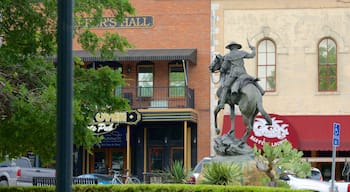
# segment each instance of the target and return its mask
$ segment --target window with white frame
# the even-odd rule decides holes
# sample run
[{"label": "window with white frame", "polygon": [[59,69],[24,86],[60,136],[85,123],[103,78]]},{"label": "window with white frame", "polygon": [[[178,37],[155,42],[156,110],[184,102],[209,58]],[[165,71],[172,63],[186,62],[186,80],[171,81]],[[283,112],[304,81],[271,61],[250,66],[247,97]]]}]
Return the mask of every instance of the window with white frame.
[{"label": "window with white frame", "polygon": [[138,96],[141,97],[152,97],[153,95],[153,89],[154,81],[153,83],[154,78],[153,69],[153,65],[138,65],[138,75],[137,79],[138,87]]},{"label": "window with white frame", "polygon": [[320,42],[318,46],[318,90],[321,91],[337,91],[337,48],[336,44],[334,40],[328,37],[327,38],[323,38]]},{"label": "window with white frame", "polygon": [[182,64],[177,64],[175,65],[170,65],[169,68],[169,96],[184,96],[185,94],[185,76],[183,66]]},{"label": "window with white frame", "polygon": [[257,67],[257,71],[258,77],[260,80],[260,84],[263,88],[264,90],[268,92],[272,92],[276,91],[276,47],[274,42],[270,39],[263,39],[263,40],[259,42],[257,52],[257,61],[258,59]]}]

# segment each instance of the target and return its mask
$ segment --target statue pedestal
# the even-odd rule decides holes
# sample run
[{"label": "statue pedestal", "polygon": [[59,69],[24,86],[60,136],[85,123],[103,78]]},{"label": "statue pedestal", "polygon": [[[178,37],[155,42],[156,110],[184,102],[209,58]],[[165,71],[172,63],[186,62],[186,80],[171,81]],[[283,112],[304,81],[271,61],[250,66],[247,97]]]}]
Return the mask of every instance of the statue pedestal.
[{"label": "statue pedestal", "polygon": [[256,162],[254,158],[254,155],[246,155],[226,156],[222,156],[218,155],[213,158],[212,161],[219,162],[223,162],[239,164],[241,168],[242,174],[240,181],[241,185],[252,185],[263,186],[263,180],[262,178],[266,177],[264,173],[259,170],[256,165]]},{"label": "statue pedestal", "polygon": [[228,156],[245,155],[252,155],[253,157],[253,149],[245,143],[243,143],[239,140],[234,138],[231,134],[224,134],[223,136],[219,136],[215,138],[214,151],[215,149],[216,154],[224,156]]}]

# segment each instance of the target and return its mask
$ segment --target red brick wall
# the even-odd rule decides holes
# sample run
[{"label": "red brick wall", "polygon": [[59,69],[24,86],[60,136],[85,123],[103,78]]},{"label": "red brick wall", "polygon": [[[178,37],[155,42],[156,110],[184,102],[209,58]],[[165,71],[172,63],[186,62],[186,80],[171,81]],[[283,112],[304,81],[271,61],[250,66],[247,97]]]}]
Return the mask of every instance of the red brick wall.
[{"label": "red brick wall", "polygon": [[[129,0],[136,9],[136,16],[153,16],[154,26],[151,28],[127,28],[105,29],[95,29],[100,34],[107,32],[116,32],[124,36],[137,48],[197,48],[197,65],[189,64],[189,87],[195,89],[195,109],[198,113],[199,117],[198,124],[197,138],[198,150],[198,160],[205,156],[209,156],[210,150],[210,87],[208,67],[210,60],[210,14],[211,0]],[[168,70],[168,65],[155,65],[155,79],[168,81],[167,73],[161,73]],[[81,49],[81,47],[75,43],[74,46],[75,49]],[[131,72],[136,73],[135,63]],[[131,80],[129,83],[135,85],[136,81]],[[164,74],[167,76],[162,76]]]}]

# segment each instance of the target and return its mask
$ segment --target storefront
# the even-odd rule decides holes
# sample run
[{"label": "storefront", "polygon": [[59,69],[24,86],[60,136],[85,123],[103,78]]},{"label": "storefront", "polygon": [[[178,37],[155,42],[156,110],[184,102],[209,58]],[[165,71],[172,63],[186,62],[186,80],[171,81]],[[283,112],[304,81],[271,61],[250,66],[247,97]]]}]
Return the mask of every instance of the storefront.
[{"label": "storefront", "polygon": [[110,174],[112,170],[135,175],[142,179],[147,173],[164,171],[176,160],[183,162],[185,168],[189,169],[195,165],[197,160],[196,156],[197,152],[197,115],[195,111],[191,109],[184,110],[180,109],[141,109],[127,112],[116,112],[112,114],[100,113],[96,114],[95,119],[95,124],[88,128],[93,130],[96,135],[103,135],[104,138],[100,144],[93,149],[91,154],[82,149],[79,152],[80,162],[82,165],[80,172],[85,173],[92,173]]},{"label": "storefront", "polygon": [[[344,115],[282,115],[270,114],[273,121],[273,127],[266,126],[266,122],[262,117],[258,116],[255,121],[253,130],[249,136],[247,141],[247,145],[261,147],[266,141],[273,145],[277,145],[284,140],[288,140],[298,150],[303,151],[305,160],[309,161],[313,166],[319,168],[321,171],[325,180],[329,180],[331,177],[332,151],[333,127],[333,123],[339,123],[342,127],[340,133],[340,145],[336,149],[336,179],[339,180],[345,179],[346,176],[342,176],[342,172],[345,162],[350,161],[350,129],[346,129],[350,122],[350,116]],[[235,121],[236,133],[236,137],[241,137],[245,131],[242,119],[242,116],[237,116]],[[227,133],[230,128],[230,116],[225,114],[223,122],[223,133]]]}]

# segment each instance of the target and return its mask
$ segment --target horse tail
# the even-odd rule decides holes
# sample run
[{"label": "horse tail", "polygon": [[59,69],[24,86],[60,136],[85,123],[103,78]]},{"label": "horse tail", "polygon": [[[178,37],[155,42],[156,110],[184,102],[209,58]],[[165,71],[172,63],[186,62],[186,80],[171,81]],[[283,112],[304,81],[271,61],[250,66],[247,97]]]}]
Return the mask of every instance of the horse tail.
[{"label": "horse tail", "polygon": [[262,97],[258,97],[257,102],[257,106],[258,110],[265,119],[268,125],[272,125],[272,121],[270,117],[266,111],[265,110],[263,106]]}]

